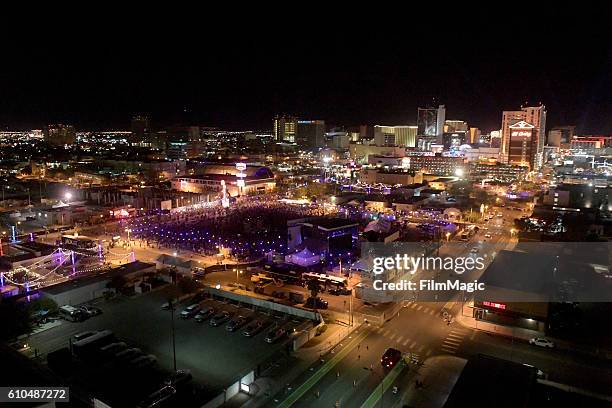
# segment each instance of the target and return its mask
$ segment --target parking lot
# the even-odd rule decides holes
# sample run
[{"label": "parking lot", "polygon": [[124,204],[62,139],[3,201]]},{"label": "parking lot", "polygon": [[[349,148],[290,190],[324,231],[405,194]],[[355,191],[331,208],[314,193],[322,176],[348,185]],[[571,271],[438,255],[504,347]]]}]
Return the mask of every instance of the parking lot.
[{"label": "parking lot", "polygon": [[[241,315],[251,319],[261,319],[266,327],[254,336],[247,337],[242,334],[248,322],[244,326],[233,332],[226,330],[226,322],[217,327],[210,326],[209,319],[199,323],[193,318],[185,319],[180,318],[180,312],[192,302],[188,299],[176,306],[174,323],[175,329],[177,369],[185,368],[191,371],[195,381],[213,390],[221,390],[249,371],[290,345],[293,331],[303,326],[304,322],[282,314],[275,315],[262,310],[255,310],[218,300],[209,299],[202,301],[201,306],[212,306],[216,312],[227,311],[233,317]],[[171,311],[161,309],[168,298],[169,290],[165,288],[155,292],[132,298],[122,298],[110,301],[100,301],[95,305],[104,311],[101,315],[93,317],[83,322],[64,322],[59,326],[35,335],[28,340],[32,348],[36,348],[41,355],[68,346],[69,338],[74,334],[85,331],[107,329],[112,330],[117,337],[130,343],[148,353],[156,356],[161,367],[169,370],[173,370],[172,335]],[[263,341],[270,330],[279,327],[286,329],[287,335],[271,344]]]}]

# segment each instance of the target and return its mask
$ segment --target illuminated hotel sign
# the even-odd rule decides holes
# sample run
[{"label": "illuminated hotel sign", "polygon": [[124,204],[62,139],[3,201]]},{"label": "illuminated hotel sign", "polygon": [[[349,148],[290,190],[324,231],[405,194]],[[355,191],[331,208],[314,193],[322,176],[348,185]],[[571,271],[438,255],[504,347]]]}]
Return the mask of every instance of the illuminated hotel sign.
[{"label": "illuminated hotel sign", "polygon": [[530,137],[532,133],[531,131],[514,131],[510,133],[512,137]]}]

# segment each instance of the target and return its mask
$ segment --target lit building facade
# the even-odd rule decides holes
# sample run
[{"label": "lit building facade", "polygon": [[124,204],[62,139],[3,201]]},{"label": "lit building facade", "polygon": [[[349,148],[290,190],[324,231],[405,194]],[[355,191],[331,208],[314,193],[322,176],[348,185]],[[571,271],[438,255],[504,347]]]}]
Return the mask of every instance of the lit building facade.
[{"label": "lit building facade", "polygon": [[533,126],[531,132],[531,136],[533,143],[533,152],[529,153],[534,157],[530,165],[532,169],[540,169],[542,161],[542,154],[545,140],[546,110],[544,105],[532,107],[523,107],[518,111],[505,111],[502,113],[501,144],[500,161],[504,163],[510,163],[510,149],[511,135],[512,131],[510,127],[519,122],[525,122]]},{"label": "lit building facade", "polygon": [[439,105],[438,108],[418,108],[417,117],[417,147],[422,150],[429,151],[432,144],[441,143],[442,135],[444,131],[444,127],[446,111],[444,105]]},{"label": "lit building facade", "polygon": [[375,144],[379,146],[391,146],[412,147],[416,147],[417,133],[417,126],[388,126],[376,125],[374,128],[374,134]]},{"label": "lit building facade", "polygon": [[291,116],[277,116],[273,121],[273,135],[276,142],[292,143],[296,143],[296,138],[298,126],[298,118]]},{"label": "lit building facade", "polygon": [[264,193],[273,191],[276,186],[274,173],[267,167],[261,166],[248,166],[243,170],[237,169],[236,165],[208,165],[200,169],[201,174],[192,176],[179,177],[172,179],[172,189],[184,192],[199,193],[204,193],[214,191],[219,192],[223,190],[224,183],[228,193],[233,196]]}]

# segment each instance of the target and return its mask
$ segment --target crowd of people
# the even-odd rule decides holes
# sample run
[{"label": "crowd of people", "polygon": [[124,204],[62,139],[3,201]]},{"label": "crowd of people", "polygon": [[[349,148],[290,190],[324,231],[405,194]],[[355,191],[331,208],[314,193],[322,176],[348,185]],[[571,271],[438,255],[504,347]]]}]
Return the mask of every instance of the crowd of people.
[{"label": "crowd of people", "polygon": [[224,250],[240,260],[251,259],[273,251],[283,252],[287,242],[287,220],[324,215],[324,208],[309,205],[301,206],[279,202],[277,196],[259,196],[240,199],[227,208],[217,205],[211,206],[193,207],[165,215],[157,215],[131,220],[127,225],[133,237],[141,239],[148,246],[178,250],[189,250],[205,256],[218,254]]}]

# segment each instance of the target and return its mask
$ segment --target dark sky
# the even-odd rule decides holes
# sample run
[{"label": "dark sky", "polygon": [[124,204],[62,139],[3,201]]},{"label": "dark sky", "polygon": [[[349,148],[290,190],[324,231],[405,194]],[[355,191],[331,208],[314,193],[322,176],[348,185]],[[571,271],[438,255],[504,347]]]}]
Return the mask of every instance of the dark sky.
[{"label": "dark sky", "polygon": [[0,65],[0,127],[5,128],[30,128],[61,121],[75,124],[78,129],[128,128],[132,113],[148,113],[155,127],[179,122],[237,129],[269,129],[274,113],[291,113],[306,118],[321,118],[332,124],[414,124],[417,107],[435,99],[447,106],[447,119],[463,119],[486,131],[499,128],[502,110],[516,109],[525,101],[547,105],[549,126],[574,124],[582,134],[612,133],[612,33],[608,10],[544,10],[534,15],[519,9],[513,18],[502,22],[498,13],[450,13],[433,25],[417,18],[427,14],[385,14],[342,19],[336,16],[302,19],[275,25],[275,20],[232,21],[221,19],[180,20],[178,25],[157,24],[134,25],[129,18],[103,27],[90,22],[71,25],[69,30],[42,30],[43,34],[31,39],[3,35]]}]

